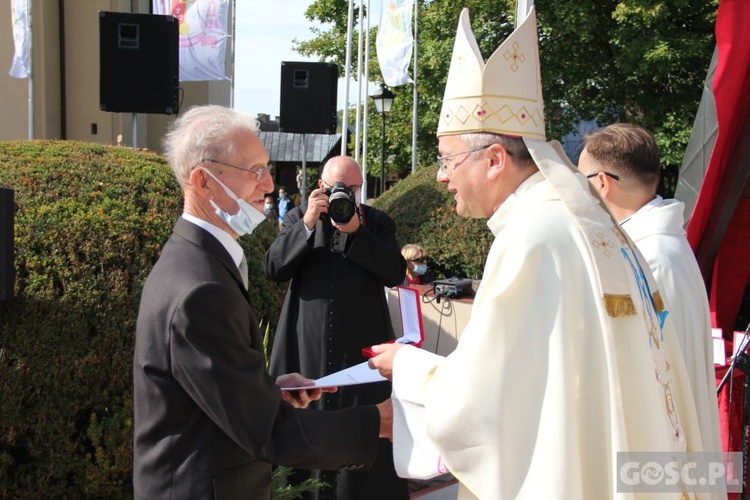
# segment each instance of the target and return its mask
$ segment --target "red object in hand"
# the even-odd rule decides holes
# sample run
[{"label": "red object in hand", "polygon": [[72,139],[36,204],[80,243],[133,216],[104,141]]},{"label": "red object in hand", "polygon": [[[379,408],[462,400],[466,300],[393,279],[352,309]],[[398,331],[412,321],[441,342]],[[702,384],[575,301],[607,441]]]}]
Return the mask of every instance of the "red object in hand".
[{"label": "red object in hand", "polygon": [[[372,358],[378,355],[372,349],[372,347],[364,347],[366,348],[362,348],[361,352],[364,357],[368,358]],[[389,344],[395,342],[395,340],[391,340],[387,342],[384,342]]]}]

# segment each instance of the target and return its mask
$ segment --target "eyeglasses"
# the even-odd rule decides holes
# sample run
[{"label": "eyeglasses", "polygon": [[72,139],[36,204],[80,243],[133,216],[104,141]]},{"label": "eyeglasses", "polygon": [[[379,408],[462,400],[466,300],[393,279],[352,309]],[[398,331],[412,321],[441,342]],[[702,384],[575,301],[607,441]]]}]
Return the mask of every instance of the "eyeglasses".
[{"label": "eyeglasses", "polygon": [[426,257],[418,257],[420,258],[410,259],[408,259],[412,262],[419,263],[426,263],[427,261]]},{"label": "eyeglasses", "polygon": [[[351,190],[353,194],[358,195],[361,191],[362,187],[360,186],[344,186]],[[321,179],[321,181],[327,189],[332,189],[333,187]]]},{"label": "eyeglasses", "polygon": [[484,146],[468,150],[447,155],[443,156],[437,156],[437,161],[439,169],[441,173],[445,173],[449,165],[448,160],[455,157],[459,155],[471,153],[483,150],[491,146],[491,145]]},{"label": "eyeglasses", "polygon": [[603,171],[599,172],[596,172],[585,176],[587,177],[585,178],[591,178],[596,176],[600,173],[603,173],[616,181],[620,181],[620,177],[617,175],[609,172]]},{"label": "eyeglasses", "polygon": [[220,161],[211,159],[204,159],[193,167],[193,169],[195,168],[203,163],[212,163],[230,167],[247,172],[253,173],[256,177],[255,181],[260,181],[266,173],[270,173],[270,169],[266,166],[256,169],[252,169],[235,165]]}]

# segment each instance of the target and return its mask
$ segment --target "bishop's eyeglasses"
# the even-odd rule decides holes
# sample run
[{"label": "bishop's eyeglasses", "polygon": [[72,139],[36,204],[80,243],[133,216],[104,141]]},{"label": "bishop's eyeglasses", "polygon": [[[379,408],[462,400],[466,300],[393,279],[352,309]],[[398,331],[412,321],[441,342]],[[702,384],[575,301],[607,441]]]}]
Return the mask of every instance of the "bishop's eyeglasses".
[{"label": "bishop's eyeglasses", "polygon": [[441,173],[446,173],[449,164],[448,160],[460,155],[465,154],[476,152],[487,148],[491,146],[491,144],[480,147],[447,155],[441,156],[437,156],[437,161],[439,169]]}]

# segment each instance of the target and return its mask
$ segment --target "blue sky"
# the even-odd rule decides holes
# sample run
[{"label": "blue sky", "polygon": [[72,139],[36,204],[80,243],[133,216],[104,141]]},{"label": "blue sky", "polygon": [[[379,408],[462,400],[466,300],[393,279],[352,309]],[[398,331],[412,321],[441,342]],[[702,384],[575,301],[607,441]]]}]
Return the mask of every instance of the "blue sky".
[{"label": "blue sky", "polygon": [[255,114],[262,113],[278,116],[279,110],[281,61],[309,61],[314,59],[304,58],[292,50],[294,38],[305,40],[313,37],[310,28],[311,24],[303,15],[311,0],[237,0],[235,63],[235,108]]},{"label": "blue sky", "polygon": [[[311,24],[303,15],[312,0],[236,0],[237,7],[235,53],[235,96],[234,107],[252,114],[265,113],[273,117],[278,116],[279,110],[281,61],[316,61],[316,59],[305,58],[293,51],[293,39],[308,40],[314,36],[310,30]],[[339,109],[343,107],[345,99],[344,81],[342,77],[339,81],[338,97]],[[376,0],[370,0],[373,13],[379,16],[380,2]],[[350,102],[355,99],[357,87],[354,81],[350,86]],[[378,24],[374,16],[371,24]],[[371,85],[370,94],[376,89]]]}]

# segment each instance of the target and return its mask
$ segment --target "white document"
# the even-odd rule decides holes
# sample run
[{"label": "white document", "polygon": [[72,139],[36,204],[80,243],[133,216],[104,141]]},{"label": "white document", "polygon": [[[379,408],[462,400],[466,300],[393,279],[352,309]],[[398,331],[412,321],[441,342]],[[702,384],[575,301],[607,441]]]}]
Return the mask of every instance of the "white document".
[{"label": "white document", "polygon": [[321,378],[316,380],[314,385],[310,386],[294,387],[285,387],[280,389],[285,390],[293,390],[323,388],[354,385],[376,382],[388,380],[379,374],[378,370],[370,368],[367,361],[359,364]]}]

